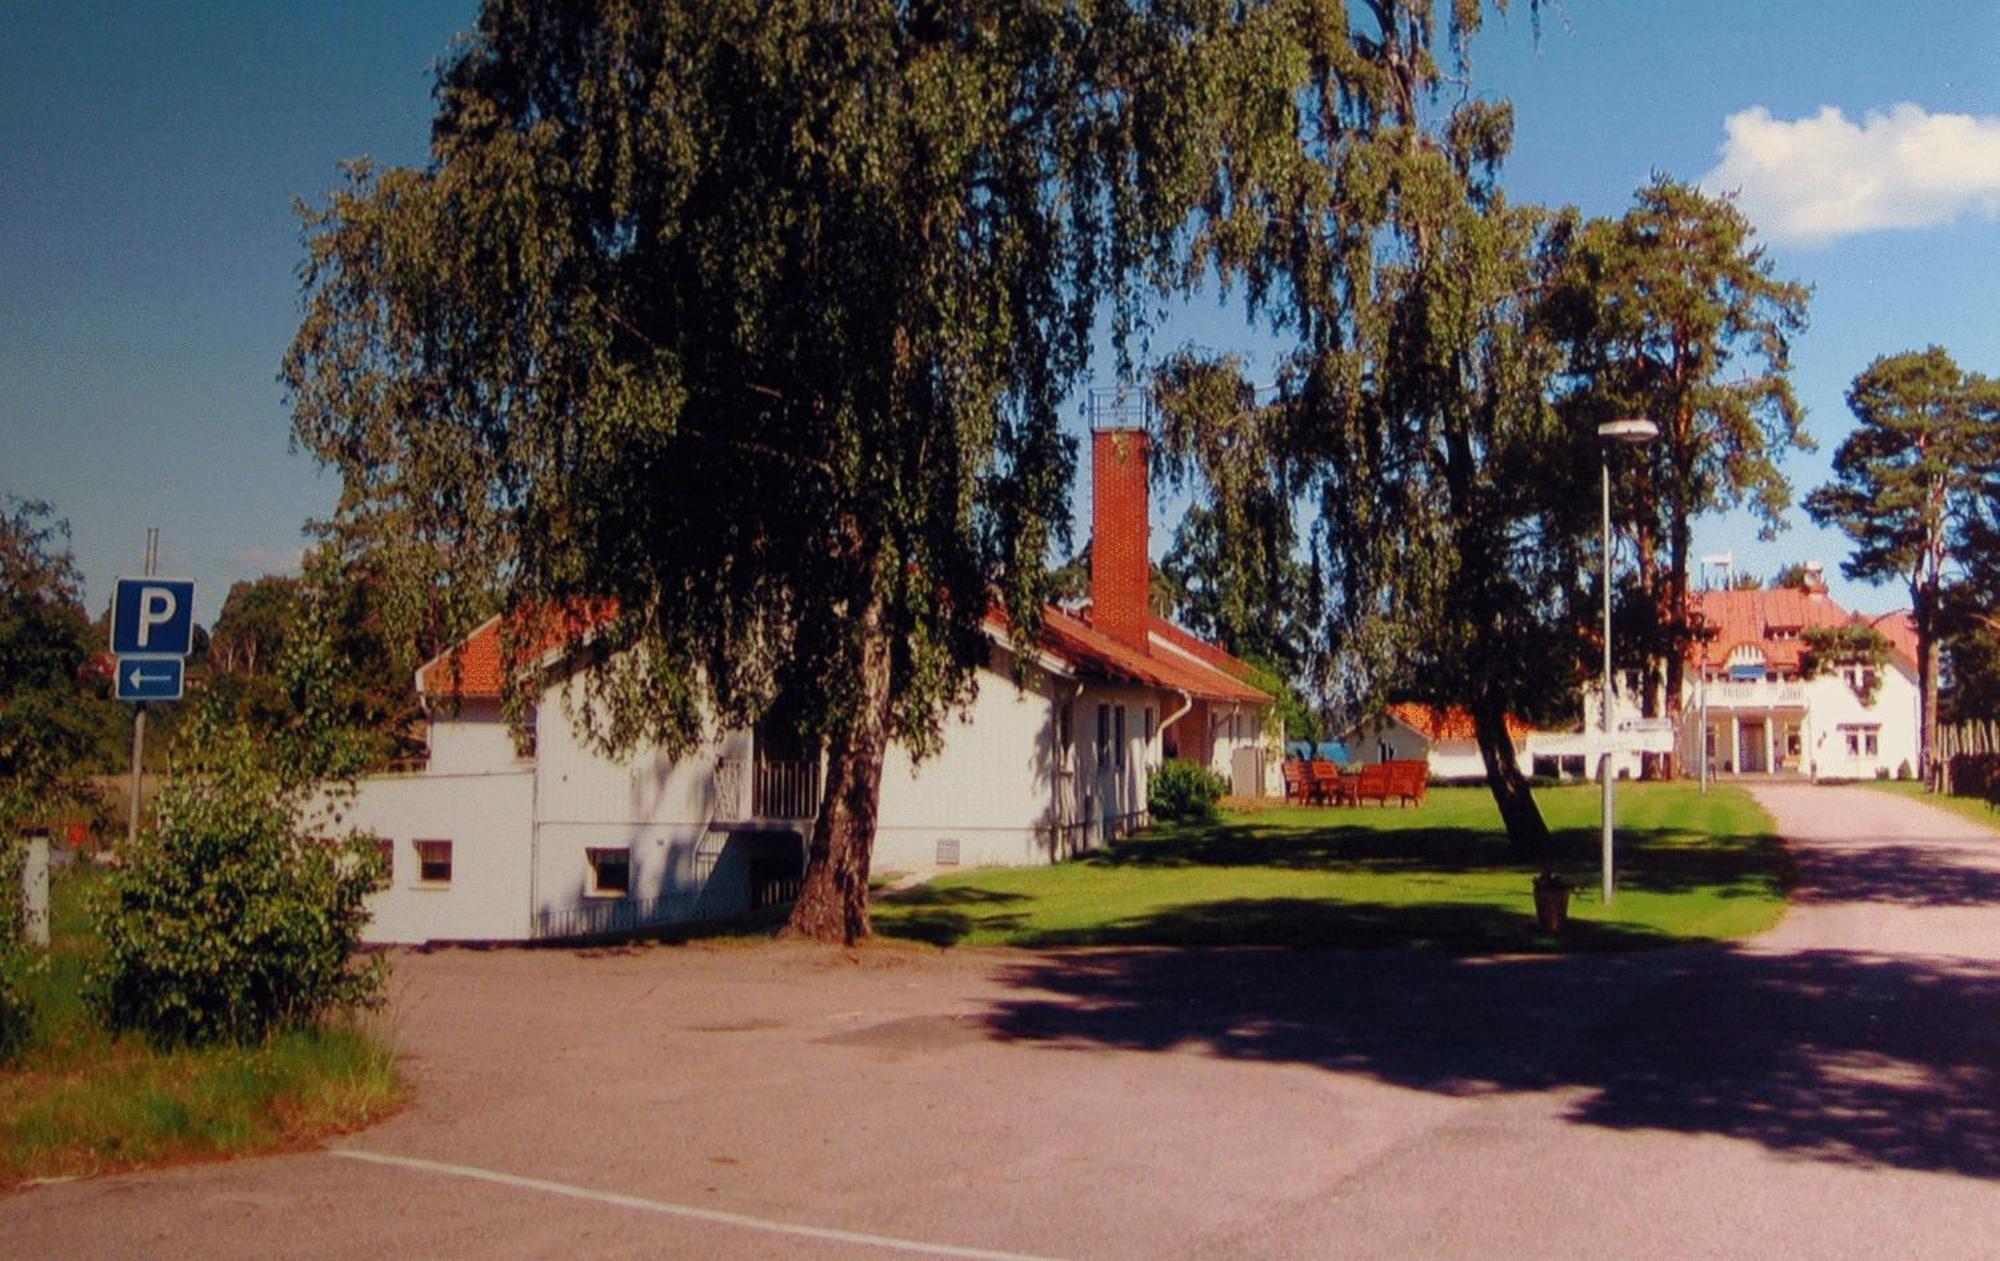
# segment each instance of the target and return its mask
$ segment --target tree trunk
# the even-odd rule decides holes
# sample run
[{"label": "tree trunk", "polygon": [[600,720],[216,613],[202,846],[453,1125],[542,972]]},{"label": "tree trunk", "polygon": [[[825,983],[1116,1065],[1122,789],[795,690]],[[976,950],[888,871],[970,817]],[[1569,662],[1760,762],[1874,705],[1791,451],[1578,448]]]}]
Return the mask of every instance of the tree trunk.
[{"label": "tree trunk", "polygon": [[851,945],[872,933],[868,904],[868,887],[890,713],[890,642],[886,632],[884,599],[878,591],[871,595],[856,633],[860,636],[860,705],[851,720],[834,732],[830,742],[826,782],[808,853],[804,882],[782,936]]},{"label": "tree trunk", "polygon": [[1934,636],[1923,632],[1926,628],[1919,625],[1918,659],[1919,689],[1920,693],[1918,777],[1928,783],[1931,773],[1931,767],[1937,756],[1938,730],[1938,668],[1939,646]]},{"label": "tree trunk", "polygon": [[1509,844],[1519,855],[1544,863],[1550,854],[1550,833],[1516,758],[1513,743],[1506,726],[1504,707],[1483,699],[1472,706],[1476,737],[1486,772],[1487,781],[1506,828]]},{"label": "tree trunk", "polygon": [[[1668,572],[1663,576],[1664,614],[1676,629],[1686,629],[1686,619],[1690,611],[1687,568],[1691,546],[1691,531],[1683,520],[1670,532]],[[1667,754],[1666,778],[1679,778],[1683,773],[1681,762],[1683,702],[1687,644],[1677,634],[1666,657],[1664,674],[1665,712],[1674,732],[1673,749]],[[1705,733],[1697,747],[1705,751]]]}]

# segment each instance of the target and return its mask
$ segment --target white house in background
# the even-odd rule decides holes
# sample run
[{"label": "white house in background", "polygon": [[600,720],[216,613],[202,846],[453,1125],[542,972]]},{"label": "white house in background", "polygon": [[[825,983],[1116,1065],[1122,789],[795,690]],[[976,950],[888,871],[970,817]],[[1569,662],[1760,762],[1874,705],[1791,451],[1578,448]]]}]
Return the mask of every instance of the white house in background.
[{"label": "white house in background", "polygon": [[[1916,771],[1919,724],[1915,629],[1906,611],[1871,618],[1849,613],[1829,596],[1822,581],[1806,587],[1769,590],[1710,590],[1697,593],[1698,610],[1709,635],[1688,657],[1677,745],[1688,774],[1697,773],[1704,752],[1714,774],[1867,779]],[[1810,628],[1870,625],[1888,640],[1887,660],[1879,670],[1850,666],[1803,678],[1804,633]],[[1614,723],[1622,729],[1638,723],[1637,697],[1614,692]],[[1595,692],[1586,697],[1587,734],[1594,737],[1602,723]],[[1622,773],[1637,775],[1637,753],[1614,754],[1614,766]]]},{"label": "white house in background", "polygon": [[[736,914],[794,896],[820,792],[821,759],[779,730],[731,730],[678,760],[654,750],[615,760],[586,747],[566,718],[563,693],[582,680],[557,672],[535,710],[529,753],[518,753],[500,711],[504,669],[497,618],[417,672],[415,683],[431,714],[429,759],[419,773],[370,777],[360,784],[348,821],[379,836],[392,861],[389,880],[371,899],[370,941],[509,940],[575,936]],[[1112,839],[1144,823],[1150,772],[1168,755],[1199,761],[1261,792],[1270,696],[1249,685],[1244,663],[1149,612],[1146,436],[1142,428],[1095,431],[1092,606],[1082,617],[1049,608],[1037,654],[1017,686],[1012,646],[1001,618],[988,619],[989,653],[974,701],[961,720],[948,720],[943,750],[920,765],[892,746],[884,770],[874,862],[877,871],[1048,863]]]},{"label": "white house in background", "polygon": [[[1389,705],[1381,716],[1360,725],[1345,740],[1352,756],[1363,763],[1409,760],[1427,761],[1431,778],[1441,780],[1484,778],[1485,766],[1477,742],[1473,718],[1465,709],[1407,702]],[[1528,770],[1537,733],[1510,714],[1505,722],[1524,772]]]}]

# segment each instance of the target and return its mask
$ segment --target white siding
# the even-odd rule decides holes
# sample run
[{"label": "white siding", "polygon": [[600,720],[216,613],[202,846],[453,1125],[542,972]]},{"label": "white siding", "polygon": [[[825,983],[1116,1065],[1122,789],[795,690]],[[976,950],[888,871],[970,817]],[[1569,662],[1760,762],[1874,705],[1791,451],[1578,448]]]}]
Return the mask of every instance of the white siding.
[{"label": "white siding", "polygon": [[529,761],[518,756],[497,699],[465,699],[454,709],[450,701],[435,701],[429,735],[429,769],[435,774],[464,774],[506,772],[527,768]]},{"label": "white siding", "polygon": [[[460,775],[430,773],[417,775],[373,777],[362,781],[343,822],[394,843],[392,885],[372,895],[366,940],[381,943],[412,943],[430,940],[515,940],[529,936],[529,865],[534,797],[534,775],[529,769],[501,773]],[[422,885],[414,840],[449,840],[453,846],[450,884]]]}]

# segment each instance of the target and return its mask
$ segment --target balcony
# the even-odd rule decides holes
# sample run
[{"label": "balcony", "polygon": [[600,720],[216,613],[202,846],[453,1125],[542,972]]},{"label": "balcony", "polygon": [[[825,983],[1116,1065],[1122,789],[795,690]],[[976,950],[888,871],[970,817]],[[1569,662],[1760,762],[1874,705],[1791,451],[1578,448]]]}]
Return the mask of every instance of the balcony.
[{"label": "balcony", "polygon": [[[1705,703],[1709,710],[1742,710],[1805,709],[1808,704],[1806,687],[1803,683],[1758,681],[1738,682],[1712,681],[1706,684]],[[1703,702],[1703,691],[1698,687],[1692,702],[1698,706]]]},{"label": "balcony", "polygon": [[815,817],[820,796],[820,767],[818,761],[782,761],[755,759],[724,758],[718,761],[713,778],[719,818],[730,820],[805,820]]}]

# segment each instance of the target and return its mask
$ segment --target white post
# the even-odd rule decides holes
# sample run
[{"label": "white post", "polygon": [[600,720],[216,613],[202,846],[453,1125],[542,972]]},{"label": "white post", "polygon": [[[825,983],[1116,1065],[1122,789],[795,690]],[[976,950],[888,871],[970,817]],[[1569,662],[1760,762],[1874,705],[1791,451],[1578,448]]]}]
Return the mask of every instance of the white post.
[{"label": "white post", "polygon": [[46,949],[50,941],[49,918],[49,879],[50,845],[45,834],[29,837],[26,845],[22,893],[24,914],[23,935],[26,942]]}]

